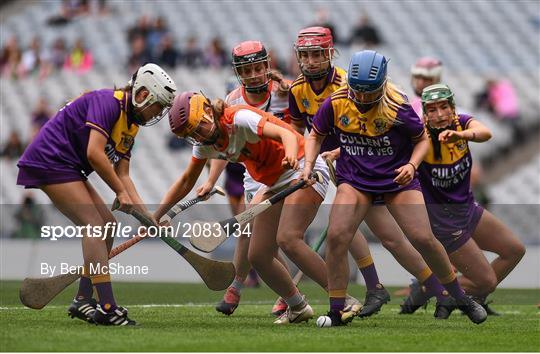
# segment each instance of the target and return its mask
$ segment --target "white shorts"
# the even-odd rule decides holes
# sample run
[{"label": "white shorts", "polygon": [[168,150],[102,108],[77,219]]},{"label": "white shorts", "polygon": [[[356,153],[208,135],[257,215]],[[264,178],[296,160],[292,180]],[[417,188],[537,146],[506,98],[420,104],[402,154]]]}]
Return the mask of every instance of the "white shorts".
[{"label": "white shorts", "polygon": [[[255,195],[260,191],[277,193],[289,186],[290,182],[300,177],[302,171],[303,171],[305,159],[303,158],[297,162],[299,162],[299,168],[296,170],[286,170],[272,186],[267,186],[253,179],[246,170],[244,177],[245,200],[248,205]],[[324,199],[328,188],[330,178],[328,168],[325,162],[319,155],[316,160],[313,170],[321,173],[323,177],[323,182],[317,182],[312,186],[319,195]]]}]

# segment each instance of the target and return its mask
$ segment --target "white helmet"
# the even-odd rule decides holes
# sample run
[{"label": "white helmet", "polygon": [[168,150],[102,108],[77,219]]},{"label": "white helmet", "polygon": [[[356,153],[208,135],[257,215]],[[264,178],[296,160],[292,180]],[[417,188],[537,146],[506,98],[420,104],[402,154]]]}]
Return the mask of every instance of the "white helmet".
[{"label": "white helmet", "polygon": [[[168,74],[159,66],[151,62],[140,67],[133,77],[129,82],[132,87],[132,102],[133,106],[142,110],[157,102],[161,104],[164,108],[162,112],[151,118],[142,124],[140,125],[149,126],[155,124],[164,117],[166,116],[173,102],[177,88],[174,82]],[[150,92],[143,102],[137,103],[135,99],[136,94],[141,88],[145,88]]]}]

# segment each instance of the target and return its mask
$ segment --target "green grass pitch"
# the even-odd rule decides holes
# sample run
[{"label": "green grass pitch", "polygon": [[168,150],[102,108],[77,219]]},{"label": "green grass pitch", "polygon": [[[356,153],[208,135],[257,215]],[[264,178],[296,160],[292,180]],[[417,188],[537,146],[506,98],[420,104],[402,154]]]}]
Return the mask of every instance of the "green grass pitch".
[{"label": "green grass pitch", "polygon": [[[46,308],[39,311],[23,308],[18,299],[19,282],[1,281],[0,286],[0,351],[193,351],[245,351],[250,352],[273,351],[333,351],[419,351],[540,351],[540,315],[536,305],[540,300],[540,290],[498,290],[490,297],[495,301],[493,307],[504,314],[499,317],[490,317],[483,325],[474,325],[456,311],[448,321],[435,320],[432,316],[434,305],[430,304],[425,312],[422,308],[415,315],[398,315],[400,298],[395,295],[379,314],[364,320],[356,319],[346,327],[317,329],[314,318],[307,324],[284,326],[275,326],[269,311],[276,297],[268,288],[244,289],[242,303],[233,316],[225,317],[214,310],[215,303],[220,300],[222,293],[209,291],[201,284],[144,283],[113,283],[118,303],[129,308],[131,317],[140,323],[135,328],[98,327],[68,317],[66,309],[76,289],[74,285],[67,289]],[[327,297],[314,283],[301,283],[301,288],[316,311],[316,317],[327,312]],[[348,292],[361,299],[364,295],[364,288],[354,284]]]}]

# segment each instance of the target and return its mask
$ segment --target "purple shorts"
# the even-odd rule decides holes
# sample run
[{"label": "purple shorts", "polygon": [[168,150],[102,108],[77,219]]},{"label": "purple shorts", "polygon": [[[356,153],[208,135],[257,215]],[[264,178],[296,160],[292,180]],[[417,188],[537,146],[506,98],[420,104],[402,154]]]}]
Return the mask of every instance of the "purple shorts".
[{"label": "purple shorts", "polygon": [[447,232],[443,233],[437,230],[433,230],[435,236],[441,243],[444,247],[447,253],[450,254],[457,250],[467,242],[471,238],[474,233],[477,226],[483,214],[484,208],[477,204],[476,204],[468,218],[465,228],[451,233]]},{"label": "purple shorts", "polygon": [[228,163],[226,167],[225,189],[228,195],[239,198],[239,197],[243,197],[244,193],[244,188],[243,181],[245,169],[244,166],[238,163]]},{"label": "purple shorts", "polygon": [[40,186],[78,181],[86,181],[87,177],[81,172],[74,170],[56,170],[25,166],[19,166],[19,171],[17,179],[17,185],[22,185],[26,188],[39,188]]},{"label": "purple shorts", "polygon": [[[391,192],[394,193],[398,193],[402,191],[412,190],[416,190],[421,192],[421,186],[419,180],[415,177],[410,183],[403,187],[398,191],[396,192]],[[385,195],[388,194],[392,194],[390,193],[370,193],[372,197],[372,205],[377,206],[385,205]]]}]

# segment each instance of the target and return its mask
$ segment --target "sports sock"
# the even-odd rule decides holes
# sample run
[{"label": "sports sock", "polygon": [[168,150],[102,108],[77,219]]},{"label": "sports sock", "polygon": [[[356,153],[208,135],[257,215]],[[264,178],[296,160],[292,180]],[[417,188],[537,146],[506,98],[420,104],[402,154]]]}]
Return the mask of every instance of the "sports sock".
[{"label": "sports sock", "polygon": [[358,267],[362,274],[366,284],[367,290],[373,290],[382,288],[382,286],[376,286],[380,284],[377,272],[371,255],[356,260]]},{"label": "sports sock", "polygon": [[426,293],[431,296],[436,296],[437,300],[440,301],[444,300],[448,295],[448,293],[433,273],[421,284],[426,287]]},{"label": "sports sock", "polygon": [[461,287],[458,282],[458,280],[454,272],[451,273],[451,274],[441,279],[440,278],[440,282],[452,297],[457,300],[461,299],[465,296],[465,292],[464,291]]},{"label": "sports sock", "polygon": [[296,307],[300,305],[304,302],[304,298],[296,287],[295,287],[292,293],[285,297],[285,301],[290,308],[292,308]]},{"label": "sports sock", "polygon": [[117,306],[113,295],[112,286],[110,279],[110,275],[106,274],[107,275],[97,275],[91,276],[91,280],[93,284],[96,288],[96,290],[99,296],[99,303],[102,309],[108,312],[110,312],[117,308]]},{"label": "sports sock", "polygon": [[78,293],[77,291],[76,300],[79,300],[78,301],[91,299],[93,294],[93,289],[92,282],[89,277],[88,274],[86,267],[84,267],[83,274],[80,279],[79,284]]},{"label": "sports sock", "polygon": [[330,290],[329,293],[330,310],[336,312],[342,311],[344,308],[347,291],[346,289],[338,289],[336,290]]},{"label": "sports sock", "polygon": [[241,277],[237,276],[236,276],[233,281],[231,285],[229,286],[236,289],[239,294],[244,286],[244,281]]}]

